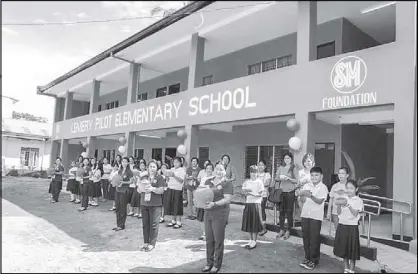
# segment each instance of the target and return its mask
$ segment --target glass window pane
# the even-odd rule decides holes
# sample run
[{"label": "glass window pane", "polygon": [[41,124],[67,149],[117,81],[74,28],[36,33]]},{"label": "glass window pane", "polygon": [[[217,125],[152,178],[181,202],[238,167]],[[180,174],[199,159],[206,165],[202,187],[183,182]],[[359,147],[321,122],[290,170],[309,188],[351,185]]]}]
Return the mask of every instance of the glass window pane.
[{"label": "glass window pane", "polygon": [[267,71],[276,69],[276,59],[271,59],[273,60],[269,60],[262,63],[262,71],[265,72]]},{"label": "glass window pane", "polygon": [[273,146],[260,146],[259,162],[260,160],[264,160],[266,162],[267,168],[266,166],[267,172],[269,172],[271,175],[273,164],[273,156],[274,158],[273,151]]},{"label": "glass window pane", "polygon": [[287,66],[291,66],[292,64],[292,55],[286,55],[288,56],[281,57],[277,59],[277,68],[285,67]]},{"label": "glass window pane", "polygon": [[203,77],[202,86],[204,86],[213,84],[213,75],[211,75]]},{"label": "glass window pane", "polygon": [[180,84],[181,83],[169,86],[169,91],[168,93],[169,95],[179,93],[180,91]]},{"label": "glass window pane", "polygon": [[164,88],[157,89],[156,95],[157,99],[158,97],[162,97],[168,94],[166,94],[167,90],[167,87],[162,87]]},{"label": "glass window pane", "polygon": [[247,146],[245,150],[244,160],[245,166],[244,168],[245,172],[245,178],[249,178],[250,176],[250,171],[249,167],[252,165],[256,165],[258,160],[258,146]]},{"label": "glass window pane", "polygon": [[248,75],[257,74],[255,73],[260,73],[261,71],[261,63],[256,63],[258,64],[249,65],[248,68]]},{"label": "glass window pane", "polygon": [[335,42],[332,42],[328,43],[317,46],[317,59],[327,58],[328,57],[335,56]]},{"label": "glass window pane", "polygon": [[204,162],[208,160],[209,160],[209,147],[199,147],[198,158],[199,156],[199,167],[203,169],[204,167]]}]

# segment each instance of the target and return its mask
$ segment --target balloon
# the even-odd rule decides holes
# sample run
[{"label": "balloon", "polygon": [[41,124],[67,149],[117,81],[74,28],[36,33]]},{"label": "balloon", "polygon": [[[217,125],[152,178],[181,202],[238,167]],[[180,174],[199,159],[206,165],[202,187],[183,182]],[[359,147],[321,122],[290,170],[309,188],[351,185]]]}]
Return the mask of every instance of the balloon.
[{"label": "balloon", "polygon": [[118,149],[119,153],[123,153],[122,154],[126,152],[126,147],[122,145],[121,147],[120,145]]},{"label": "balloon", "polygon": [[82,146],[85,148],[87,148],[89,144],[87,142],[83,142]]},{"label": "balloon", "polygon": [[298,151],[301,147],[301,142],[300,138],[296,137],[293,137],[289,139],[289,147],[293,150]]},{"label": "balloon", "polygon": [[187,134],[185,130],[181,129],[179,131],[178,129],[177,136],[181,139],[183,139],[187,137]]},{"label": "balloon", "polygon": [[83,158],[87,158],[88,154],[87,156],[87,152],[82,152],[81,155]]},{"label": "balloon", "polygon": [[202,188],[196,190],[193,195],[194,196],[195,206],[198,208],[204,208],[207,203],[208,202],[212,202],[214,198],[214,193],[212,189],[206,188]]},{"label": "balloon", "polygon": [[122,136],[122,137],[119,138],[119,143],[123,145],[125,144],[126,140],[126,138]]},{"label": "balloon", "polygon": [[295,132],[299,129],[299,122],[295,119],[291,118],[293,119],[289,119],[286,124],[287,127],[290,131]]},{"label": "balloon", "polygon": [[177,153],[181,155],[185,155],[187,152],[187,148],[183,145],[182,144],[178,146],[177,149]]}]

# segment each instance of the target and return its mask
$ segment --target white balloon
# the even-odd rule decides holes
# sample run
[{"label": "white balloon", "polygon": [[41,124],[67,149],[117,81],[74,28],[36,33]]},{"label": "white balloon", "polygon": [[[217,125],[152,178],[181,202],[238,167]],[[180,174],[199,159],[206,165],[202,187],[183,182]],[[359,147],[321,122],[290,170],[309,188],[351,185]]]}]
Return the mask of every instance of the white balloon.
[{"label": "white balloon", "polygon": [[118,150],[120,154],[121,152],[122,154],[126,152],[126,147],[124,146],[119,146]]},{"label": "white balloon", "polygon": [[289,147],[293,150],[298,151],[301,147],[301,142],[300,138],[295,136],[295,137],[290,138],[289,141]]},{"label": "white balloon", "polygon": [[177,148],[177,150],[178,154],[182,155],[186,155],[187,151],[187,149],[184,145],[180,144]]},{"label": "white balloon", "polygon": [[81,155],[83,158],[87,158],[87,152],[82,152]]}]

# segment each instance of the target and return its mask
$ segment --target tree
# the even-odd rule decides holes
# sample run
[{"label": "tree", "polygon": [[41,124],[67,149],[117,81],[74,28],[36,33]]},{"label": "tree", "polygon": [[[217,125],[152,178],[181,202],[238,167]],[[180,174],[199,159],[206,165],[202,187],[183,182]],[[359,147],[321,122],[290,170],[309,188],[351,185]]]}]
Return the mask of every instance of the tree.
[{"label": "tree", "polygon": [[12,116],[13,119],[20,119],[30,121],[34,121],[42,123],[47,123],[48,121],[48,119],[43,117],[35,116],[29,113],[19,112],[13,111]]},{"label": "tree", "polygon": [[[170,8],[166,9],[160,6],[156,6],[150,11],[150,15],[153,16],[157,14],[162,11],[163,11],[163,18],[164,18],[170,15],[176,11],[178,9],[173,8]],[[193,1],[183,1],[182,3],[183,7],[187,5]]]}]

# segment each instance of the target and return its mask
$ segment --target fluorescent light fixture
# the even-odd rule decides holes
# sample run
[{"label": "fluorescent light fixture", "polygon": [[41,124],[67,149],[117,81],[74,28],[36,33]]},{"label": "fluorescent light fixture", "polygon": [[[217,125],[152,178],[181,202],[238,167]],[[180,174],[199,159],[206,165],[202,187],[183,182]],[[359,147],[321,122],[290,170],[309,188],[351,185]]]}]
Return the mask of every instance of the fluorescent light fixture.
[{"label": "fluorescent light fixture", "polygon": [[396,1],[392,1],[390,2],[386,2],[380,3],[377,5],[369,7],[361,11],[362,14],[368,13],[382,8],[390,6],[396,4]]},{"label": "fluorescent light fixture", "polygon": [[394,120],[393,119],[383,120],[367,121],[360,122],[357,124],[362,125],[372,125],[389,124],[394,123]]},{"label": "fluorescent light fixture", "polygon": [[138,136],[142,137],[151,138],[159,139],[163,139],[164,138],[160,136],[146,135],[142,134],[138,134]]}]

